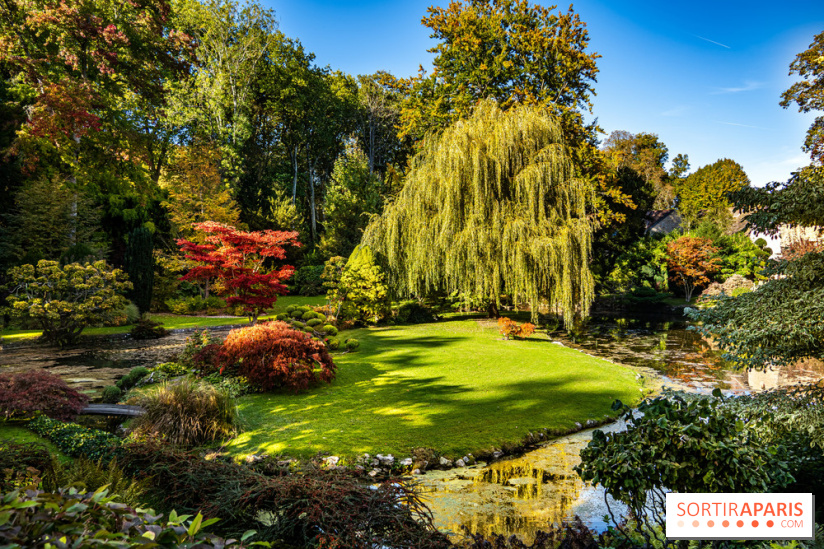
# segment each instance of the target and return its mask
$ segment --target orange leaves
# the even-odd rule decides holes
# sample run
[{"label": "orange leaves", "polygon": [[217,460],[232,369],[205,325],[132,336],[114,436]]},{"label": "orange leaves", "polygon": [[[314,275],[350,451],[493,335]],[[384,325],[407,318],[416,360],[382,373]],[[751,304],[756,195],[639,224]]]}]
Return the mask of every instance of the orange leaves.
[{"label": "orange leaves", "polygon": [[671,276],[675,282],[684,288],[686,300],[689,301],[696,286],[700,286],[710,282],[710,275],[721,269],[721,260],[716,255],[719,249],[712,245],[712,241],[706,238],[683,236],[668,244],[666,261]]},{"label": "orange leaves", "polygon": [[232,330],[228,335],[221,349],[219,360],[222,368],[236,367],[239,374],[245,377],[253,384],[266,391],[285,388],[298,392],[319,381],[330,383],[335,377],[336,367],[323,342],[314,339],[305,332],[292,329],[287,323],[275,321]]},{"label": "orange leaves", "polygon": [[498,320],[499,330],[505,339],[518,338],[527,338],[534,333],[535,325],[527,322],[521,325],[518,324],[508,317],[500,317]]}]

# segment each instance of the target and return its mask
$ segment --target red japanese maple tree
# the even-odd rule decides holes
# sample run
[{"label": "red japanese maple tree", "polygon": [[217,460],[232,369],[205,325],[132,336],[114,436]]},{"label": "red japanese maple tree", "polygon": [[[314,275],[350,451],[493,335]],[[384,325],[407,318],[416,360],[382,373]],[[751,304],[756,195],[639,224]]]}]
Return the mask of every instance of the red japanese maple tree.
[{"label": "red japanese maple tree", "polygon": [[182,279],[189,281],[204,281],[219,280],[219,293],[225,296],[228,305],[242,305],[252,322],[256,323],[260,314],[276,302],[278,295],[287,294],[286,286],[282,283],[294,273],[294,266],[286,265],[278,267],[272,266],[272,261],[285,259],[284,245],[301,246],[297,239],[298,233],[291,231],[262,231],[246,232],[227,225],[210,221],[193,225],[195,230],[204,234],[202,245],[183,239],[177,241],[186,258],[197,263]]},{"label": "red japanese maple tree", "polygon": [[667,252],[666,261],[672,280],[684,288],[686,301],[689,302],[696,287],[709,283],[711,275],[721,269],[721,260],[715,257],[719,249],[713,245],[711,239],[687,236],[685,235],[667,244]]}]

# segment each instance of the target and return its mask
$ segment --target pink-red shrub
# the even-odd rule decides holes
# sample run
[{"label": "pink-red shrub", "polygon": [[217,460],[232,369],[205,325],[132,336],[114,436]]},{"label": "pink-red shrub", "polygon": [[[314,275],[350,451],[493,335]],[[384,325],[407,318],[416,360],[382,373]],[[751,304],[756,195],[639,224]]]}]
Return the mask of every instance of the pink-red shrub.
[{"label": "pink-red shrub", "polygon": [[232,330],[228,335],[220,352],[221,369],[234,368],[238,375],[246,377],[250,383],[266,391],[282,388],[299,391],[314,383],[321,381],[329,383],[334,379],[336,367],[323,342],[314,340],[305,332],[296,330],[284,322],[275,321]]},{"label": "pink-red shrub", "polygon": [[0,412],[7,418],[21,418],[30,417],[38,411],[54,419],[65,420],[71,420],[89,403],[89,397],[73,389],[60,377],[43,370],[33,370],[14,374],[0,375]]}]

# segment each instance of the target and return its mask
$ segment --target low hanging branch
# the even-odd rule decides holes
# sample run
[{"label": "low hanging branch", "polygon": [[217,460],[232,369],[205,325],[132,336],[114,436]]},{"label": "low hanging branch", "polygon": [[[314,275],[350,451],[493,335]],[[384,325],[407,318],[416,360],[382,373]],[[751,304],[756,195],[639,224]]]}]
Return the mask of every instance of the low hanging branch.
[{"label": "low hanging branch", "polygon": [[565,323],[570,326],[577,314],[586,314],[594,296],[593,279],[588,265],[593,225],[585,212],[595,199],[591,185],[576,175],[557,120],[540,107],[520,107],[504,112],[492,100],[478,104],[472,117],[447,128],[441,136],[429,140],[413,161],[406,183],[396,201],[367,228],[363,239],[387,265],[391,286],[401,295],[425,295],[433,290],[456,291],[489,300],[496,310],[502,294],[510,294],[515,300],[530,302],[534,319],[539,301],[545,299],[564,314]]}]

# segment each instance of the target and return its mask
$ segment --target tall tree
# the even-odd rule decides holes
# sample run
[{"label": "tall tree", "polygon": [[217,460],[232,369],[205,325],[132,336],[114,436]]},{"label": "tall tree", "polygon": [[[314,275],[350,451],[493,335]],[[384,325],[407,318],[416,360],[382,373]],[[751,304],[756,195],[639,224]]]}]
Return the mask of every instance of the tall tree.
[{"label": "tall tree", "polygon": [[676,189],[679,198],[678,207],[685,219],[693,223],[705,218],[711,219],[721,226],[727,226],[731,220],[730,212],[732,205],[728,197],[728,193],[740,190],[750,184],[750,180],[740,165],[731,159],[721,159],[710,165],[703,166],[687,177],[678,181]]},{"label": "tall tree", "polygon": [[[794,84],[782,94],[780,105],[786,108],[792,103],[797,104],[800,112],[824,111],[824,31],[814,37],[814,41],[807,50],[798,54],[790,66],[789,75],[797,74],[802,80]],[[813,160],[824,164],[824,115],[816,117],[807,133],[804,146],[804,150],[810,153]]]},{"label": "tall tree", "polygon": [[437,290],[462,292],[490,302],[490,314],[496,314],[502,294],[531,303],[534,316],[541,298],[562,311],[569,326],[577,315],[586,313],[593,298],[593,279],[588,267],[593,223],[586,213],[595,196],[589,182],[576,176],[570,152],[565,144],[559,121],[540,107],[520,107],[504,112],[492,100],[481,103],[471,117],[446,129],[440,137],[429,139],[412,162],[406,183],[398,197],[366,231],[363,240],[388,267],[389,286],[401,294],[424,295]]},{"label": "tall tree", "polygon": [[527,0],[467,0],[450,2],[446,8],[431,6],[421,22],[432,30],[431,36],[440,42],[429,51],[434,54],[432,73],[427,75],[423,70],[416,76],[395,83],[406,95],[401,114],[401,134],[420,139],[429,132],[438,132],[457,120],[467,117],[480,99],[496,99],[502,109],[525,105],[539,105],[550,109],[559,118],[566,137],[577,143],[590,140],[591,135],[583,128],[581,111],[590,109],[599,55],[588,52],[589,36],[585,25],[573,10],[554,12],[555,6],[547,7],[532,4]]},{"label": "tall tree", "polygon": [[619,130],[611,133],[602,145],[602,152],[610,165],[615,169],[624,168],[634,170],[646,183],[654,188],[655,196],[653,207],[659,209],[673,207],[675,195],[664,167],[668,159],[669,152],[665,144],[659,139],[657,135],[643,132],[635,134],[625,131]]},{"label": "tall tree", "polygon": [[151,305],[154,274],[154,261],[153,252],[154,246],[152,232],[146,227],[140,227],[130,233],[125,255],[124,268],[132,285],[129,295],[141,313],[148,313]]},{"label": "tall tree", "polygon": [[340,256],[349,257],[355,248],[360,243],[363,232],[370,220],[369,214],[379,214],[383,204],[381,193],[381,181],[377,174],[370,172],[368,156],[351,140],[345,151],[336,161],[327,190],[325,201],[325,231],[321,240],[320,249],[326,257]]}]

